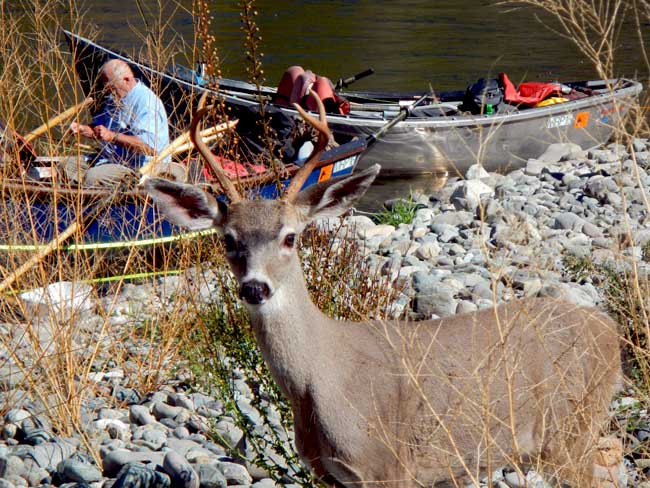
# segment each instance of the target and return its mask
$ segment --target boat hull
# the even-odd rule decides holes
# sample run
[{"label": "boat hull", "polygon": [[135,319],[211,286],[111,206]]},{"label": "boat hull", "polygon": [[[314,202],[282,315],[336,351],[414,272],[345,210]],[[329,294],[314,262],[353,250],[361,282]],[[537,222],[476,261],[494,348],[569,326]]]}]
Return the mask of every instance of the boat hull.
[{"label": "boat hull", "polygon": [[[81,229],[72,240],[75,244],[107,243],[121,244],[125,247],[137,245],[145,241],[156,245],[156,240],[181,235],[182,231],[161,217],[157,209],[140,189],[110,196],[105,189],[58,187],[52,182],[36,182],[6,179],[0,185],[5,206],[3,214],[9,217],[0,222],[0,235],[5,236],[5,242],[1,249],[5,251],[34,249],[53,240],[74,222],[81,222]],[[365,145],[361,140],[337,147],[323,154],[318,165],[309,175],[302,188],[306,188],[326,179],[352,174]],[[297,168],[293,168],[292,173],[283,175],[276,180],[270,176],[266,182],[249,186],[247,193],[253,198],[273,199],[278,197],[289,183]],[[94,217],[96,205],[104,206]]]},{"label": "boat hull", "polygon": [[[635,101],[638,91],[630,89],[627,95],[620,93],[616,96],[602,95],[548,107],[521,111],[513,114],[469,117],[446,117],[421,123],[406,121],[396,126],[364,153],[359,163],[359,170],[377,163],[383,165],[382,176],[411,176],[443,173],[463,176],[470,165],[479,164],[489,171],[506,171],[522,167],[531,158],[539,158],[551,143],[566,142],[575,143],[585,150],[606,142],[610,138],[616,121],[625,116],[631,103]],[[372,134],[377,126],[373,124],[339,124],[333,119],[331,123],[334,132],[361,135]]]},{"label": "boat hull", "polygon": [[[480,164],[490,171],[499,171],[521,167],[530,158],[538,158],[551,143],[571,142],[587,149],[606,142],[642,89],[642,85],[633,80],[614,80],[574,83],[597,93],[585,98],[548,106],[492,115],[463,115],[459,112],[444,115],[428,116],[424,110],[414,110],[413,114],[387,132],[363,154],[359,162],[359,170],[378,163],[383,167],[380,177],[413,176],[432,174],[463,174],[471,164]],[[154,80],[160,87],[161,96],[175,117],[187,118],[194,102],[207,88],[196,80],[191,70],[173,68],[166,74],[71,33],[65,33],[74,48],[76,67],[87,92],[102,63],[111,58],[121,58],[129,63],[142,80]],[[344,142],[356,137],[364,138],[374,134],[399,114],[400,108],[418,98],[418,94],[393,94],[345,92],[345,96],[351,101],[352,109],[349,115],[328,114],[328,121],[337,141]],[[258,104],[257,91],[268,100],[272,100],[275,89],[270,87],[257,87],[241,81],[221,79],[218,93],[230,108],[233,116]],[[437,99],[447,106],[458,106],[463,91],[437,94]],[[293,117],[298,117],[297,112],[288,106],[272,105]]]}]

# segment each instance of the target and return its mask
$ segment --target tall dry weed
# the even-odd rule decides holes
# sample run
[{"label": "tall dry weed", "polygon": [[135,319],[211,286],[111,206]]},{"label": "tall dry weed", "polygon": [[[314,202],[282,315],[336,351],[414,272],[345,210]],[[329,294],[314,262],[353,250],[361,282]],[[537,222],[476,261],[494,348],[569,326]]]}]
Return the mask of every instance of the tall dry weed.
[{"label": "tall dry weed", "polygon": [[[119,249],[114,246],[100,249],[83,242],[83,228],[90,223],[80,216],[94,204],[110,207],[112,195],[106,191],[98,198],[85,198],[77,186],[54,176],[54,191],[45,194],[66,212],[50,212],[45,219],[37,208],[44,194],[33,190],[36,183],[29,171],[29,163],[20,157],[20,143],[9,143],[9,130],[24,135],[85,99],[67,46],[62,43],[62,27],[94,40],[97,34],[81,13],[75,1],[20,0],[0,4],[0,111],[7,127],[0,167],[0,281],[3,287],[0,299],[0,380],[3,385],[0,412],[24,407],[51,420],[53,430],[60,435],[80,434],[91,454],[94,450],[82,424],[84,404],[97,396],[119,404],[121,400],[98,379],[108,373],[121,376],[123,385],[143,397],[170,379],[193,324],[186,303],[180,299],[163,305],[158,298],[162,292],[155,278],[148,277],[150,272],[164,273],[192,266],[207,244],[203,239],[141,246],[139,242]],[[69,132],[69,119],[58,126],[47,126],[43,134],[31,142],[37,156],[81,157],[92,149]],[[156,15],[154,6],[148,4],[147,21],[153,35],[144,36],[140,56],[146,56],[149,62],[162,65],[179,46],[161,40],[176,38],[169,30],[169,19]],[[79,230],[55,247],[54,251],[36,262],[26,273],[13,281],[14,272],[33,258],[44,245],[60,236],[64,227],[79,223]],[[149,284],[149,293],[138,300],[132,297],[135,288],[119,276],[130,276],[140,284]],[[93,218],[107,227],[120,228],[120,221],[104,212]],[[44,237],[37,227],[41,221],[51,225],[50,234]],[[143,236],[148,230],[142,215],[131,215],[134,223],[142,222]],[[90,111],[85,109],[75,117],[82,123],[90,119]],[[58,221],[68,214],[72,219]],[[172,127],[174,137],[179,127]]]}]

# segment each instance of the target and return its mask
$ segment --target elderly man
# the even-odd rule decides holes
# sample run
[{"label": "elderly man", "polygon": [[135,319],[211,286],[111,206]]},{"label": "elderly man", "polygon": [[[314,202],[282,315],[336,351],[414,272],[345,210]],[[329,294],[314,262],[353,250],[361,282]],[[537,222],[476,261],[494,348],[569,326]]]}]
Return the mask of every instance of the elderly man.
[{"label": "elderly man", "polygon": [[99,71],[104,87],[110,93],[103,112],[95,116],[91,125],[72,123],[70,127],[73,132],[100,142],[101,148],[93,166],[88,169],[82,164],[76,173],[67,168],[69,175],[76,180],[81,180],[88,185],[112,184],[120,181],[146,163],[153,156],[169,144],[169,132],[166,111],[160,99],[146,86],[135,78],[131,68],[123,60],[113,59],[105,63]]}]

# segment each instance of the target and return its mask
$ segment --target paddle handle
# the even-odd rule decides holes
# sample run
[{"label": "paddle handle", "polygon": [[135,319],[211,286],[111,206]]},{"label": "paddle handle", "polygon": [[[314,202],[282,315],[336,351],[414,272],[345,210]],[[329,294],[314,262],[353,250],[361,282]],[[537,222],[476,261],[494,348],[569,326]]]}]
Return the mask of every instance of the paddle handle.
[{"label": "paddle handle", "polygon": [[335,90],[339,90],[342,88],[347,88],[351,84],[361,79],[371,75],[375,72],[373,68],[369,68],[357,74],[347,78],[340,78],[337,82],[335,86]]},{"label": "paddle handle", "polygon": [[34,139],[47,132],[52,128],[74,115],[93,102],[93,97],[89,97],[76,105],[69,108],[63,112],[49,120],[29,133],[23,139],[28,143],[34,140]]},{"label": "paddle handle", "polygon": [[430,96],[429,94],[424,94],[418,99],[413,103],[407,106],[401,108],[401,112],[385,125],[382,127],[374,134],[369,135],[366,140],[368,147],[375,143],[379,139],[387,132],[393,127],[400,122],[404,120],[411,114],[413,110]]}]

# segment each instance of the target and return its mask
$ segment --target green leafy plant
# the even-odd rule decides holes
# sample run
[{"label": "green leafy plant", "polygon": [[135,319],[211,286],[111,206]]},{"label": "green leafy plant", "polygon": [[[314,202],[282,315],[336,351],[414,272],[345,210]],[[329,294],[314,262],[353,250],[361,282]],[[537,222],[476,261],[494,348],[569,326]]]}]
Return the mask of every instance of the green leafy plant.
[{"label": "green leafy plant", "polygon": [[391,208],[385,207],[380,211],[372,215],[374,221],[379,224],[386,224],[396,226],[403,223],[405,224],[409,224],[414,220],[417,210],[421,208],[421,205],[417,203],[411,194],[408,199],[398,199],[389,207]]}]

